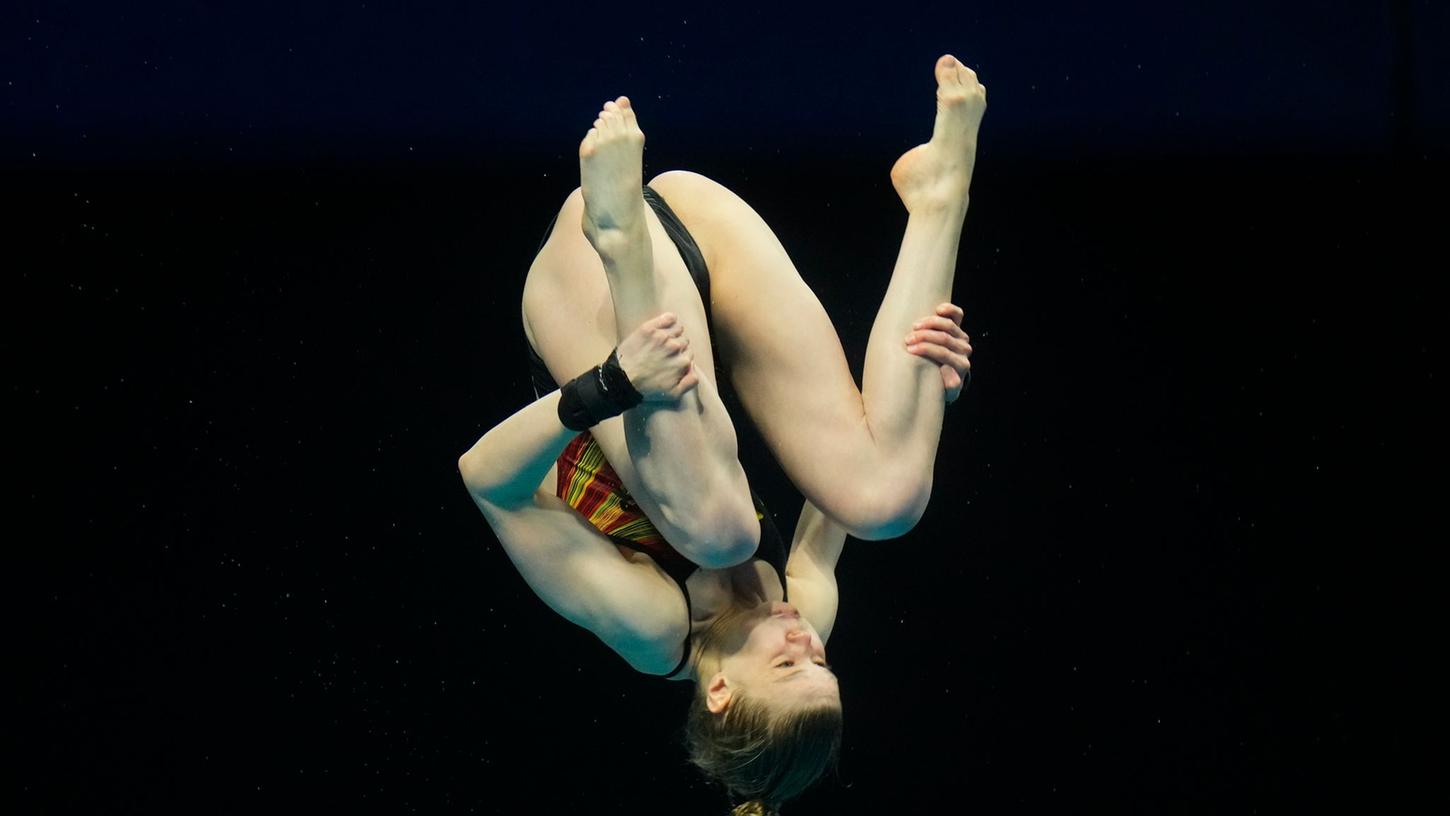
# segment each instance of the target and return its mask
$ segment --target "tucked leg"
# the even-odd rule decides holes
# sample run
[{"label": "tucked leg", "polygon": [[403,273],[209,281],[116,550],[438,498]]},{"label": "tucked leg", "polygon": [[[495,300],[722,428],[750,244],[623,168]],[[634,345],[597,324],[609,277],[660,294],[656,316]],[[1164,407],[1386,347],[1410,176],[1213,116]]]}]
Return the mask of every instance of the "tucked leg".
[{"label": "tucked leg", "polygon": [[[727,567],[750,558],[758,542],[759,529],[745,476],[738,461],[734,428],[718,395],[703,305],[678,253],[642,197],[639,158],[642,140],[626,108],[611,102],[581,147],[582,188],[565,203],[554,231],[531,270],[523,301],[528,328],[556,381],[564,382],[603,360],[620,339],[640,323],[667,310],[678,314],[700,370],[700,384],[675,403],[645,403],[592,429],[606,457],[639,504],[673,546],[703,567]],[[568,224],[581,224],[582,230],[568,230]]]},{"label": "tucked leg", "polygon": [[909,214],[898,258],[869,339],[862,389],[858,391],[832,323],[765,221],[737,195],[703,176],[678,172],[652,181],[692,231],[707,236],[716,338],[741,400],[787,474],[810,502],[862,539],[900,536],[918,521],[929,497],[944,408],[944,388],[936,365],[904,350],[914,322],[950,299],[984,94],[973,73],[948,56],[937,61],[938,115],[931,141],[906,153],[892,170],[892,178]]}]

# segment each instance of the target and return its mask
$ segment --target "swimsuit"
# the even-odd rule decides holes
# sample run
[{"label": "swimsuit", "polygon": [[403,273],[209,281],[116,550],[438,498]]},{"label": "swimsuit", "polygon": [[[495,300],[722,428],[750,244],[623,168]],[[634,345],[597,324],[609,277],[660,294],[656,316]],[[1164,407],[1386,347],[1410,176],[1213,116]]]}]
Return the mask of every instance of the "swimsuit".
[{"label": "swimsuit", "polygon": [[[636,504],[588,430],[574,438],[557,460],[558,474],[555,493],[616,544],[647,554],[678,584],[687,602],[687,621],[693,623],[686,579],[699,567],[673,548]],[[709,273],[697,244],[676,215],[653,189],[646,185],[641,191],[679,251],[699,291],[705,307],[707,330],[714,336],[710,312]],[[751,495],[761,527],[756,558],[766,560],[775,568],[784,592],[787,586],[785,567],[789,551],[762,499],[751,488]],[[538,352],[529,345],[529,371],[535,399],[559,388]],[[691,654],[690,637],[687,633],[680,663],[660,677],[671,677],[683,669]],[[557,221],[557,213],[540,241],[541,251]]]}]

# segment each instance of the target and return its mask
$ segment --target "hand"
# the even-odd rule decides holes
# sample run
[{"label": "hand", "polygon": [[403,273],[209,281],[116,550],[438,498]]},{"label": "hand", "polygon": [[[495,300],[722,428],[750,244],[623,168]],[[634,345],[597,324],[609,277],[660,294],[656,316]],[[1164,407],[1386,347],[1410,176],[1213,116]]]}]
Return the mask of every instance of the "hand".
[{"label": "hand", "polygon": [[942,303],[937,308],[938,315],[929,316],[917,321],[907,342],[907,352],[939,364],[946,393],[946,403],[950,404],[958,398],[970,372],[970,357],[972,350],[969,337],[959,327],[964,314],[961,308],[951,303]]},{"label": "hand", "polygon": [[618,362],[633,386],[643,397],[645,402],[661,402],[676,401],[699,383],[699,375],[693,364],[693,355],[688,351],[689,339],[683,336],[684,328],[673,313],[666,312],[643,323],[624,339],[617,348]]}]

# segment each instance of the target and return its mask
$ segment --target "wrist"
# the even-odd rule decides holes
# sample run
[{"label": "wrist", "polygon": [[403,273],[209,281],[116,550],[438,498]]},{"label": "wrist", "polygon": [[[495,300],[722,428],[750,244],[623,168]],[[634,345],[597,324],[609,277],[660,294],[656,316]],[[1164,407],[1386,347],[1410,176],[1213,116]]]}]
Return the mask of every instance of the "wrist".
[{"label": "wrist", "polygon": [[609,418],[619,415],[643,401],[642,395],[636,390],[617,364],[617,348],[604,363],[589,370],[562,386],[558,410],[559,420],[569,429],[579,431],[586,430]]}]

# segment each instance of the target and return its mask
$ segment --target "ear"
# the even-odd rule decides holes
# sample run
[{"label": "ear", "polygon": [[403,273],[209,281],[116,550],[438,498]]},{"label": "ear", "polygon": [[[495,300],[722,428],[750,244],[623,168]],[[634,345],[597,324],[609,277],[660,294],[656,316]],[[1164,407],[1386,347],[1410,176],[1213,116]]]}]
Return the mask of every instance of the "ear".
[{"label": "ear", "polygon": [[723,672],[719,672],[711,677],[706,688],[706,700],[709,711],[714,714],[720,714],[727,709],[731,701],[733,693]]}]

